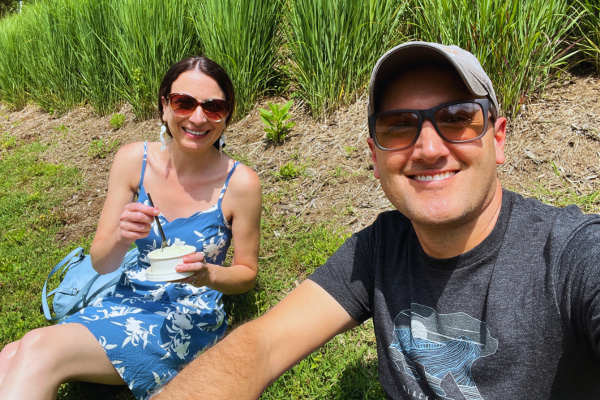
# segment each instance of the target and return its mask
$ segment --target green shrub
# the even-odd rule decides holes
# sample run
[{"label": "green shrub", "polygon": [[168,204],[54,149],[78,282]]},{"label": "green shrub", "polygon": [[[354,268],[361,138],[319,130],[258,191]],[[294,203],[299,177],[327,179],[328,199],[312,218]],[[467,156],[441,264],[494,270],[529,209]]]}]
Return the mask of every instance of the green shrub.
[{"label": "green shrub", "polygon": [[293,122],[285,122],[291,117],[289,111],[293,103],[293,99],[282,105],[280,105],[269,102],[268,103],[269,110],[265,109],[259,108],[260,117],[265,126],[264,128],[268,140],[274,141],[278,143],[282,142],[291,129],[297,123]]},{"label": "green shrub", "polygon": [[103,139],[94,139],[90,144],[88,150],[88,155],[93,158],[103,159],[118,149],[120,141],[116,139],[103,141]]},{"label": "green shrub", "polygon": [[122,114],[117,113],[113,114],[110,120],[110,126],[115,129],[120,129],[123,125],[125,121],[125,116]]},{"label": "green shrub", "polygon": [[303,171],[304,171],[305,167],[301,165],[296,165],[293,161],[289,161],[289,162],[283,165],[274,175],[280,178],[285,179],[293,179],[299,177]]}]

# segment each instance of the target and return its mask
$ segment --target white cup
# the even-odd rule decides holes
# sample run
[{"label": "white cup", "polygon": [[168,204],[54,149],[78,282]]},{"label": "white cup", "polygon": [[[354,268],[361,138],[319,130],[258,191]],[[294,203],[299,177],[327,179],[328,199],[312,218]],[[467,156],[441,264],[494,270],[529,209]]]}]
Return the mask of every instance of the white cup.
[{"label": "white cup", "polygon": [[150,281],[169,281],[178,280],[193,275],[194,271],[182,272],[178,272],[175,270],[175,266],[183,263],[183,257],[196,251],[195,246],[185,245],[181,246],[175,245],[152,251],[147,256],[150,262],[150,266],[146,272],[146,278]]}]

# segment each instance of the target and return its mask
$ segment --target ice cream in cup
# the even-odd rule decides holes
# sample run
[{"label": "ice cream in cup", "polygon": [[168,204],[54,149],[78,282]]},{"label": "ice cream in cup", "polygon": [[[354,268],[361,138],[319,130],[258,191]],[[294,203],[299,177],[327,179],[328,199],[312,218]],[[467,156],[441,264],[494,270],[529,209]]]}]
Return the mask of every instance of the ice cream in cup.
[{"label": "ice cream in cup", "polygon": [[178,272],[175,269],[176,265],[183,264],[183,257],[195,252],[196,248],[190,245],[174,245],[151,251],[147,256],[150,262],[150,266],[146,272],[146,278],[150,281],[169,281],[178,280],[193,275],[194,271]]}]

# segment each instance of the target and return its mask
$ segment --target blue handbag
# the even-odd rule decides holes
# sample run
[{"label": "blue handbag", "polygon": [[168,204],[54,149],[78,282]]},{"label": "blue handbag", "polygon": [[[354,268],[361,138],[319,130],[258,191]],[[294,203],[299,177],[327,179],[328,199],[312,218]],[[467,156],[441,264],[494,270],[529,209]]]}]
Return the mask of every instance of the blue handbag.
[{"label": "blue handbag", "polygon": [[[90,255],[85,255],[83,247],[78,247],[69,254],[51,270],[44,284],[42,292],[42,310],[46,319],[51,322],[64,320],[68,316],[93,303],[98,298],[113,294],[115,287],[123,272],[136,264],[139,253],[138,248],[133,248],[127,252],[121,265],[117,270],[103,275],[99,274],[93,269]],[[57,288],[47,293],[48,281],[56,274],[62,278]],[[48,299],[53,296],[52,307],[56,315],[52,316],[48,304]]]}]

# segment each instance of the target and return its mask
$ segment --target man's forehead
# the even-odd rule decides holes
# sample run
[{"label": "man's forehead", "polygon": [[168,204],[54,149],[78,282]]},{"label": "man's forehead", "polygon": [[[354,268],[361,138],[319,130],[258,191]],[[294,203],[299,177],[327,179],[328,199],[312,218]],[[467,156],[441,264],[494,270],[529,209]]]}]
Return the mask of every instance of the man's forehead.
[{"label": "man's forehead", "polygon": [[[407,68],[390,77],[382,86],[374,103],[375,107],[375,113],[399,107],[398,104],[408,104],[413,100],[417,100],[425,97],[432,96],[441,98],[440,103],[449,101],[460,100],[464,100],[475,98],[470,92],[457,72],[452,68],[445,65],[433,64],[425,65]],[[401,108],[410,108],[406,105]]]}]

